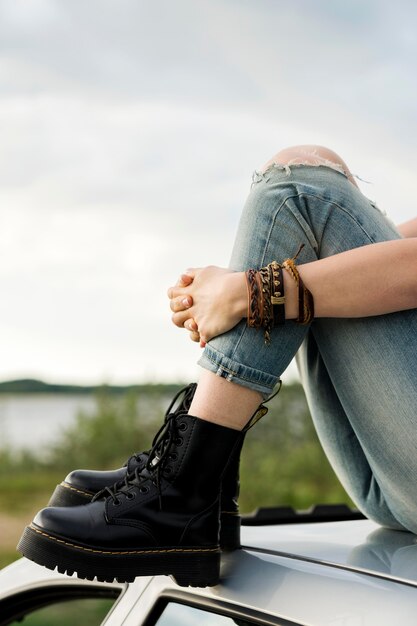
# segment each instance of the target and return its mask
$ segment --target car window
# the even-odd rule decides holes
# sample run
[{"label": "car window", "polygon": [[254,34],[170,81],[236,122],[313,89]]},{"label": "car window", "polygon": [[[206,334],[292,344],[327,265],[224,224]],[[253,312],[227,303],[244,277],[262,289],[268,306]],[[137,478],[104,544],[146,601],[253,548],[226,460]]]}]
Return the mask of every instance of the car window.
[{"label": "car window", "polygon": [[15,625],[24,623],[25,626],[75,626],[93,626],[101,624],[105,617],[109,612],[115,601],[120,595],[120,588],[112,587],[83,585],[73,584],[69,585],[54,585],[35,587],[19,593],[4,597],[0,602],[0,625],[5,626],[11,624]]},{"label": "car window", "polygon": [[219,614],[177,603],[172,602],[168,604],[160,615],[159,619],[155,622],[155,626],[236,626],[236,624],[240,626],[252,626],[252,623],[236,618],[227,617]]},{"label": "car window", "polygon": [[[26,614],[23,620],[24,626],[59,626],[86,626],[96,626],[100,625],[114,604],[114,599],[91,599],[74,600],[58,602],[49,605]],[[15,625],[19,624],[22,625],[22,618],[18,620],[6,623]]]}]

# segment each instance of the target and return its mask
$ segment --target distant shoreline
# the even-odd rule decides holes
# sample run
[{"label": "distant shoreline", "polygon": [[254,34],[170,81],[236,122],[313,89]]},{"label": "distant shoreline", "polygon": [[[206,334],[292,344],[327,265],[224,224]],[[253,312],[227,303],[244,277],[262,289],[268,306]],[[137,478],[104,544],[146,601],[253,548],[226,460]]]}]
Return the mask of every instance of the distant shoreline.
[{"label": "distant shoreline", "polygon": [[185,383],[152,383],[132,385],[112,385],[106,384],[85,386],[81,385],[59,384],[54,384],[34,379],[20,379],[8,381],[0,382],[0,394],[34,394],[41,393],[89,395],[104,391],[111,394],[122,394],[128,392],[153,394],[168,393],[174,393],[182,387]]}]

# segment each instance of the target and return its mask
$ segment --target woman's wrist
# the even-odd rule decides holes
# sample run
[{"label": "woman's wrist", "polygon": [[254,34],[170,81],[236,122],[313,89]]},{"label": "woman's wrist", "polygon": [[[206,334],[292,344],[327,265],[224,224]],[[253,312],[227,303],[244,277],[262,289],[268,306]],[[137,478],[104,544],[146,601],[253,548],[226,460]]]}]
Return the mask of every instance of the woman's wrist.
[{"label": "woman's wrist", "polygon": [[283,273],[284,279],[285,301],[285,318],[290,320],[293,319],[297,319],[299,313],[298,296],[298,289],[296,283],[286,270],[284,268]]},{"label": "woman's wrist", "polygon": [[[284,267],[283,269],[284,288],[285,298],[285,319],[290,320],[296,320],[299,315],[299,294],[298,287],[292,276],[288,272]],[[234,273],[235,288],[234,305],[238,308],[234,310],[242,317],[247,317],[248,307],[248,299],[249,297],[247,281],[245,273]],[[303,279],[303,266],[298,266],[299,274]]]},{"label": "woman's wrist", "polygon": [[231,302],[231,307],[234,314],[241,318],[247,317],[248,303],[248,296],[245,272],[234,272],[228,275],[229,281],[228,290]]}]

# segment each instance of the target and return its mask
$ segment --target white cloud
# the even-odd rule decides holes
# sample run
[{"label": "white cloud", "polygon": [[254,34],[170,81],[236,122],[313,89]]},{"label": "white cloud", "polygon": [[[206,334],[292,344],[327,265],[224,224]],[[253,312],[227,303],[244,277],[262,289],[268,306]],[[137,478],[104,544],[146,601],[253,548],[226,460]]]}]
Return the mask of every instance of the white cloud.
[{"label": "white cloud", "polygon": [[198,349],[170,324],[165,291],[187,265],[226,264],[241,209],[249,188],[251,172],[281,147],[298,143],[321,143],[338,151],[356,173],[373,184],[362,184],[363,191],[400,222],[415,213],[415,75],[416,42],[410,25],[417,10],[405,1],[410,19],[405,23],[398,8],[385,3],[302,3],[198,1],[161,2],[156,5],[128,0],[121,5],[116,1],[6,0],[0,6],[0,250],[2,377],[31,375],[78,380],[194,377]]}]

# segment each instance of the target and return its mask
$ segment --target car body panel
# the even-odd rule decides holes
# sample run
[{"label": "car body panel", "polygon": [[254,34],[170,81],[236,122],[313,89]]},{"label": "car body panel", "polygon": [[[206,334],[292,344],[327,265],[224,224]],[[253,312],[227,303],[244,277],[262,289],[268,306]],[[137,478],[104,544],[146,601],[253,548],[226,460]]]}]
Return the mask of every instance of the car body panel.
[{"label": "car body panel", "polygon": [[[214,588],[181,590],[168,577],[157,577],[145,588],[140,596],[136,593],[136,603],[123,623],[124,626],[138,626],[161,597],[167,600],[185,602],[213,610],[220,605],[223,610],[225,604],[237,610],[241,609],[242,617],[248,609],[274,618],[268,623],[281,623],[286,620],[291,623],[313,626],[390,626],[397,621],[403,625],[415,625],[417,613],[417,590],[412,586],[318,563],[245,550],[224,555],[222,566],[222,584]],[[119,626],[117,609],[105,622],[106,626]]]},{"label": "car body panel", "polygon": [[0,570],[0,601],[12,594],[16,594],[26,592],[36,588],[54,585],[77,586],[81,583],[87,586],[109,588],[117,588],[122,592],[127,587],[127,583],[103,583],[95,581],[80,580],[74,575],[70,577],[40,566],[25,558],[21,558],[4,568]]},{"label": "car body panel", "polygon": [[409,533],[386,530],[367,520],[357,521],[251,527],[242,527],[243,549],[222,554],[221,584],[211,588],[180,588],[168,577],[139,577],[131,584],[86,582],[59,574],[22,559],[0,571],[0,610],[2,599],[27,591],[51,585],[85,585],[96,588],[100,586],[120,590],[120,595],[103,623],[107,626],[142,626],[158,603],[171,601],[183,603],[236,618],[249,619],[256,615],[255,623],[276,624],[297,624],[307,626],[390,626],[394,623],[414,626],[417,622],[417,538]]},{"label": "car body panel", "polygon": [[242,545],[263,549],[268,551],[331,564],[350,569],[377,575],[417,585],[417,536],[408,532],[386,529],[368,520],[335,522],[315,524],[271,526],[262,527],[262,532],[256,527],[243,527],[242,532]]}]

